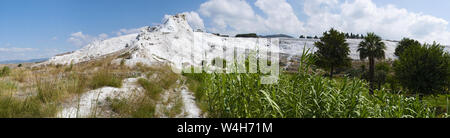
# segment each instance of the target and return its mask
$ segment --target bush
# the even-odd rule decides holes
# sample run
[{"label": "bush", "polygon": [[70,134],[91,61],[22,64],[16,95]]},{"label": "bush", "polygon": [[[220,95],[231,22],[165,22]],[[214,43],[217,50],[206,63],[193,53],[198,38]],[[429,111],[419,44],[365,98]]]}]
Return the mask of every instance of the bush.
[{"label": "bush", "polygon": [[8,66],[4,66],[2,69],[1,71],[0,69],[0,77],[8,76],[11,72],[11,70]]},{"label": "bush", "polygon": [[397,56],[400,56],[406,48],[411,47],[416,47],[421,45],[420,42],[419,42],[416,40],[407,38],[403,38],[398,44],[397,48],[395,49],[395,53],[393,53]]},{"label": "bush", "polygon": [[381,62],[377,64],[376,65],[375,67],[374,82],[378,84],[378,89],[381,89],[381,85],[385,84],[387,82],[388,76],[390,72],[391,68],[389,63],[385,62]]},{"label": "bush", "polygon": [[431,45],[426,44],[422,46],[414,47],[410,47],[405,50],[399,57],[399,59],[395,62],[394,67],[395,73],[397,78],[403,86],[407,88],[411,91],[416,93],[425,94],[429,94],[442,93],[449,90],[448,89],[450,78],[450,57],[449,53],[444,52],[444,48],[438,44],[435,43]]}]

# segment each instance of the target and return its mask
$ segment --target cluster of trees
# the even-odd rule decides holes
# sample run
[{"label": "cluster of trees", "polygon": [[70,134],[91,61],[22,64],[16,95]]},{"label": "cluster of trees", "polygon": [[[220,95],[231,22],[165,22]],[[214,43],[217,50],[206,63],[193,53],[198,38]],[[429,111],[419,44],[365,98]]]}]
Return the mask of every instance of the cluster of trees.
[{"label": "cluster of trees", "polygon": [[[392,69],[390,63],[384,62],[385,56],[385,51],[386,47],[381,37],[373,33],[368,33],[363,39],[358,46],[358,52],[362,61],[367,59],[369,64],[368,72],[361,77],[367,79],[370,85],[370,91],[371,95],[377,84],[379,89],[383,83],[392,83],[392,87],[397,83],[401,84],[402,88],[410,92],[422,94],[430,94],[448,92],[450,85],[450,54],[444,51],[444,47],[436,43],[430,44],[422,44],[414,39],[405,38],[400,41],[394,54],[399,58],[393,62]],[[348,44],[346,41],[347,35],[332,28],[332,29],[324,33],[320,40],[313,45],[318,49],[315,54],[317,58],[315,65],[329,71],[330,78],[333,78],[333,73],[336,68],[348,67],[352,64],[349,56],[350,52]],[[365,73],[365,64],[361,68]],[[380,63],[376,64],[377,60]],[[392,72],[393,76],[389,74]]]},{"label": "cluster of trees", "polygon": [[346,38],[351,39],[364,39],[364,35],[362,34],[354,34],[352,33],[348,34],[350,33],[345,33]]},{"label": "cluster of trees", "polygon": [[[365,36],[362,34],[345,33],[344,35],[346,39],[364,39]],[[311,36],[307,36],[302,35],[301,34],[299,38],[314,39],[319,39],[319,37],[317,36],[313,36],[315,37]]]},{"label": "cluster of trees", "polygon": [[312,37],[314,36],[308,36],[300,35],[299,39],[300,38],[302,38],[306,39],[304,38],[309,39],[319,39],[319,37],[317,36]]},{"label": "cluster of trees", "polygon": [[256,38],[259,36],[255,33],[250,33],[246,34],[238,34],[234,37],[238,37],[251,38]]}]

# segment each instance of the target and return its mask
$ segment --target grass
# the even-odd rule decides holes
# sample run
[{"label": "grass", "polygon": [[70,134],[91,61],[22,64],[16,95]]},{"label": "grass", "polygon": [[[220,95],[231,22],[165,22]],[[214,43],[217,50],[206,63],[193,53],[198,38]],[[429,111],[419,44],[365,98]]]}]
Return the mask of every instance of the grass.
[{"label": "grass", "polygon": [[0,77],[4,77],[9,75],[11,71],[11,70],[8,66],[4,66],[0,71]]},{"label": "grass", "polygon": [[0,117],[9,117],[13,118],[32,117],[40,118],[45,117],[54,117],[60,108],[62,102],[81,94],[91,89],[95,89],[105,86],[120,87],[122,83],[122,79],[129,76],[130,68],[126,67],[117,67],[110,64],[103,63],[112,59],[105,59],[74,65],[72,64],[67,66],[59,65],[51,65],[39,67],[31,67],[33,68],[24,67],[8,69],[0,69],[2,76],[0,79]]},{"label": "grass", "polygon": [[159,100],[160,96],[160,95],[163,91],[163,88],[160,86],[155,82],[150,82],[148,79],[140,78],[138,81],[139,84],[143,87],[145,91],[145,95],[149,96],[151,99],[155,100]]},{"label": "grass", "polygon": [[9,81],[0,80],[0,96],[5,94],[9,94],[7,92],[15,91],[17,88],[17,84],[13,82]]},{"label": "grass", "polygon": [[10,97],[0,97],[0,118],[35,118],[50,117],[54,115],[56,113],[57,109],[55,105],[50,105],[42,104],[38,99],[34,98],[28,98],[24,100],[21,100]]},{"label": "grass", "polygon": [[385,90],[377,90],[374,95],[369,95],[367,83],[363,80],[346,78],[338,79],[331,79],[318,75],[311,71],[310,65],[312,58],[307,55],[302,57],[299,71],[293,74],[281,73],[278,84],[265,85],[261,84],[260,79],[263,75],[259,73],[251,74],[186,74],[185,75],[196,83],[191,83],[190,88],[194,88],[196,97],[199,101],[200,105],[206,106],[206,111],[209,117],[230,118],[424,118],[441,117],[436,113],[436,109],[415,97],[409,97],[399,94],[395,94]]},{"label": "grass", "polygon": [[437,107],[437,111],[442,114],[443,113],[449,113],[450,105],[450,95],[446,94],[440,94],[438,95],[429,95],[424,97],[423,99],[427,104],[432,105],[436,107]]},{"label": "grass", "polygon": [[114,112],[118,113],[120,117],[124,117],[143,118],[151,118],[155,117],[155,109],[156,109],[154,101],[150,99],[147,97],[143,97],[134,100],[130,99],[113,99],[111,102],[110,106]]},{"label": "grass", "polygon": [[368,94],[367,84],[361,80],[353,79],[345,79],[341,81],[330,80],[321,76],[307,75],[306,76],[300,75],[291,76],[287,75],[282,75],[278,84],[268,85],[263,85],[258,81],[260,77],[258,74],[214,74],[205,79],[206,87],[204,90],[206,102],[208,106],[208,113],[210,117],[265,118],[388,118],[417,117],[421,118],[436,117],[435,110],[413,97],[407,97],[400,95],[394,94],[381,90],[376,92],[374,96]]},{"label": "grass", "polygon": [[137,83],[144,89],[143,95],[135,97],[131,97],[126,99],[113,99],[109,101],[111,102],[110,106],[113,111],[119,114],[119,117],[147,118],[158,117],[157,110],[157,104],[161,104],[165,107],[173,103],[172,107],[167,109],[160,109],[164,114],[169,117],[173,117],[181,113],[183,105],[181,97],[173,97],[169,96],[166,102],[163,102],[162,96],[163,92],[173,88],[178,80],[179,76],[171,71],[166,69],[169,67],[165,65],[157,67],[147,67],[142,64],[138,64],[135,70],[139,70],[141,72],[147,72],[146,78],[142,78],[138,79]]},{"label": "grass", "polygon": [[93,74],[92,80],[90,84],[92,89],[95,89],[100,88],[106,86],[115,87],[120,88],[121,87],[123,78],[120,77],[115,75],[114,74],[107,70],[101,70]]}]

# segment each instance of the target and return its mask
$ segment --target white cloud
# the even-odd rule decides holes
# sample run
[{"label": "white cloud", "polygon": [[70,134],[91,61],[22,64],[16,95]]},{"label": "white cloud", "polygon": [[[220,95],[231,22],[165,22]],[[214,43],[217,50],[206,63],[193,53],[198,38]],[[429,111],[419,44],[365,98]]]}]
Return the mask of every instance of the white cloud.
[{"label": "white cloud", "polygon": [[[307,18],[300,20],[296,15],[291,5],[285,0],[257,0],[253,5],[244,0],[210,0],[200,5],[198,11],[203,18],[208,22],[208,31],[224,33],[247,33],[251,32],[267,34],[284,33],[294,35],[306,34],[307,35],[320,35],[325,31],[333,27],[342,31],[364,34],[368,32],[374,32],[380,35],[386,39],[394,39],[398,40],[404,37],[409,37],[425,42],[437,41],[444,44],[450,44],[450,32],[448,28],[448,21],[440,18],[420,13],[416,13],[391,5],[385,5],[381,6],[377,5],[370,0],[347,0],[343,1],[335,0],[303,0],[303,11]],[[263,14],[256,13],[253,7],[263,12]]]},{"label": "white cloud", "polygon": [[132,28],[128,29],[121,29],[118,31],[114,33],[118,36],[120,36],[130,34],[139,33],[141,29],[142,28]]},{"label": "white cloud", "polygon": [[255,3],[256,6],[266,14],[267,18],[264,19],[265,26],[274,33],[281,33],[296,34],[300,32],[304,31],[303,24],[298,18],[294,12],[293,8],[292,7],[287,1],[283,0],[257,0]]},{"label": "white cloud", "polygon": [[244,0],[211,0],[202,4],[201,5],[199,11],[201,15],[211,19],[212,27],[208,30],[215,32],[222,32],[234,34],[239,33],[264,33],[262,34],[279,33],[296,34],[299,32],[303,31],[303,23],[297,18],[291,5],[284,0],[258,0],[253,4],[266,15],[260,15],[255,12],[250,4]]},{"label": "white cloud", "polygon": [[194,30],[199,29],[200,29],[204,30],[205,28],[203,20],[199,15],[197,12],[192,11],[190,12],[184,12],[183,14],[187,15],[186,16],[186,18],[189,24]]},{"label": "white cloud", "polygon": [[378,6],[370,0],[362,0],[346,1],[340,4],[338,1],[310,0],[306,0],[304,6],[304,11],[309,17],[307,23],[308,33],[320,33],[332,27],[334,27],[342,31],[359,33],[374,32],[388,39],[395,39],[399,40],[403,37],[409,37],[417,39],[423,42],[431,42],[435,40],[442,43],[450,44],[450,36],[447,28],[448,22],[443,19],[428,15],[410,12],[405,9],[398,8],[393,5]]},{"label": "white cloud", "polygon": [[237,32],[268,32],[269,30],[264,24],[263,18],[255,13],[252,8],[251,5],[244,0],[211,0],[201,4],[199,11],[201,15],[210,19],[213,27],[207,29],[216,32],[226,32],[230,33]]},{"label": "white cloud", "polygon": [[68,42],[73,44],[73,45],[81,47],[82,46],[84,46],[95,40],[103,40],[108,38],[109,36],[109,35],[104,33],[100,34],[97,36],[92,36],[87,34],[83,34],[83,32],[75,32],[77,33],[72,33],[68,39],[67,40]]},{"label": "white cloud", "polygon": [[31,48],[22,48],[13,47],[9,48],[0,48],[0,52],[25,52],[34,51],[37,49]]}]

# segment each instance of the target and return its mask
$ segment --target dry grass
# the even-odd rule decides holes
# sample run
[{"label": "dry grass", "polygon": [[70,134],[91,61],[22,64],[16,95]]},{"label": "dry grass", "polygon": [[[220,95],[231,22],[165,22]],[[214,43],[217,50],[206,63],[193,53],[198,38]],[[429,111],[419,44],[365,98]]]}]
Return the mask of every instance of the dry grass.
[{"label": "dry grass", "polygon": [[[175,117],[182,112],[183,103],[180,95],[173,95],[171,92],[176,85],[177,80],[179,79],[179,75],[174,73],[170,70],[168,70],[168,65],[149,67],[142,64],[138,64],[134,69],[139,71],[147,73],[145,78],[139,78],[138,83],[144,90],[144,94],[140,96],[126,99],[110,99],[110,106],[113,111],[119,114],[120,117],[148,118],[158,117],[161,116],[160,112],[162,112],[163,116],[170,117]],[[165,107],[171,107],[169,108],[157,108],[158,103]],[[164,99],[163,96],[163,92],[168,92],[164,94]]]},{"label": "dry grass", "polygon": [[54,117],[60,104],[64,101],[79,95],[89,90],[99,88],[104,86],[119,87],[121,86],[123,78],[130,77],[131,68],[122,66],[122,67],[110,64],[114,57],[106,57],[106,58],[94,61],[87,62],[74,65],[50,65],[35,67],[27,67],[13,68],[2,73],[3,77],[0,78],[0,117]]}]

